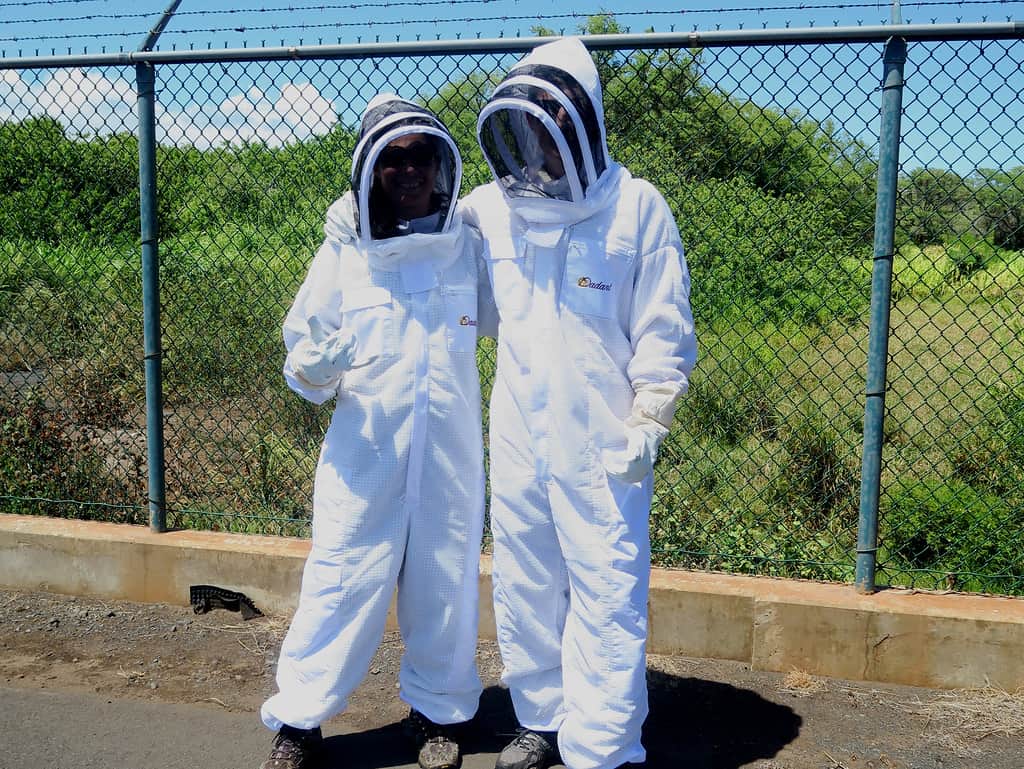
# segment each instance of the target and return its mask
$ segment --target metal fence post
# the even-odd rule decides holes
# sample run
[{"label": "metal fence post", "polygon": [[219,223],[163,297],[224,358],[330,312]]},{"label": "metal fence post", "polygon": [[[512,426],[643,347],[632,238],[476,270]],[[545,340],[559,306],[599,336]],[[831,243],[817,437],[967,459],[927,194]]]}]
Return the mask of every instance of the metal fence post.
[{"label": "metal fence post", "polygon": [[878,176],[877,183],[867,376],[863,432],[863,449],[855,585],[858,592],[869,593],[874,591],[877,556],[879,498],[884,418],[897,190],[899,167],[903,78],[907,47],[905,39],[893,37],[887,40],[883,55],[884,69],[882,93]]},{"label": "metal fence post", "polygon": [[142,63],[136,66],[139,131],[139,163],[142,287],[146,404],[148,483],[148,500],[151,530],[158,532],[166,531],[165,479],[161,358],[161,325],[160,310],[156,168],[155,71],[152,64]]}]

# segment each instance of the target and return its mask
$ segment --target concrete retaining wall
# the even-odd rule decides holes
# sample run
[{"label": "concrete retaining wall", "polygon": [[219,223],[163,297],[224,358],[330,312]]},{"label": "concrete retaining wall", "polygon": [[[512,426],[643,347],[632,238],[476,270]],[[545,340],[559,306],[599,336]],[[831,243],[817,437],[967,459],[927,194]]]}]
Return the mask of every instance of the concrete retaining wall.
[{"label": "concrete retaining wall", "polygon": [[[869,596],[857,594],[851,586],[656,569],[652,573],[649,616],[650,652],[743,661],[756,669],[787,672],[795,669],[822,676],[950,688],[992,685],[1012,691],[1024,686],[1024,599],[889,589]],[[301,539],[187,531],[154,534],[144,527],[27,516],[0,515],[0,587],[188,606],[190,584],[211,584],[247,594],[264,613],[281,615],[293,612],[309,542]],[[484,557],[481,572],[481,636],[494,639],[495,631],[490,595],[490,561]]]}]

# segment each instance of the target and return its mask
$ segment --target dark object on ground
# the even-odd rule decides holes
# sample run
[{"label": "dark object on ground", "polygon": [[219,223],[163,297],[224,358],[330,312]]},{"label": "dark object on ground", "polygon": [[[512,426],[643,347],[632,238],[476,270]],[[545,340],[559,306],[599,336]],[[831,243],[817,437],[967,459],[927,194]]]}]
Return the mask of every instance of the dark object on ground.
[{"label": "dark object on ground", "polygon": [[224,609],[241,613],[244,621],[264,615],[245,594],[210,585],[192,585],[190,589],[190,602],[195,614],[202,614],[214,609]]},{"label": "dark object on ground", "polygon": [[435,723],[414,709],[410,709],[409,715],[402,722],[403,731],[412,742],[418,752],[418,764],[421,769],[457,769],[461,763],[460,747],[456,737],[454,727]]},{"label": "dark object on ground", "polygon": [[559,761],[556,733],[552,732],[538,732],[526,729],[521,729],[515,739],[502,750],[496,764],[496,769],[546,769]]},{"label": "dark object on ground", "polygon": [[311,769],[322,749],[323,739],[320,727],[308,730],[295,728],[284,724],[275,738],[271,752],[267,760],[262,764],[260,769]]}]

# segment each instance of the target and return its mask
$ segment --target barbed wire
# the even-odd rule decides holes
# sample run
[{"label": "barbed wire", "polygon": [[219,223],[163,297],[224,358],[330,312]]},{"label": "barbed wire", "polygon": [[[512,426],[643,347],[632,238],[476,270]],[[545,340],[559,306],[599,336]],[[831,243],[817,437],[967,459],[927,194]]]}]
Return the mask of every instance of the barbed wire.
[{"label": "barbed wire", "polygon": [[[379,2],[333,4],[247,9],[209,9],[177,11],[173,17],[209,15],[259,14],[308,11],[353,10],[399,7],[423,7],[443,5],[492,4],[503,0],[394,0]],[[118,20],[123,19],[153,18],[158,12],[139,12],[141,13],[93,14],[77,16],[14,20],[8,19],[0,19],[0,24],[20,24],[57,23],[106,19]],[[76,2],[84,2],[89,0],[65,0]]]},{"label": "barbed wire", "polygon": [[63,23],[76,21],[99,20],[106,19],[113,20],[147,18],[156,17],[156,13],[150,12],[148,13],[108,14],[91,14],[79,16],[45,18],[27,19],[0,19],[0,24],[32,24],[55,23]]},{"label": "barbed wire", "polygon": [[0,2],[0,7],[33,6],[46,5],[80,4],[90,2],[106,2],[109,0],[19,0],[16,2]]},{"label": "barbed wire", "polygon": [[[482,5],[493,4],[503,0],[382,0],[377,2],[340,3],[334,4],[293,5],[274,7],[187,10],[178,10],[173,17],[247,14],[252,15],[272,13],[312,11],[376,9],[412,7],[448,6],[474,4]],[[756,12],[877,9],[882,6],[877,2],[847,2],[843,3],[802,3],[774,6],[761,4],[756,6],[734,7],[682,8],[676,9],[628,11],[601,11],[609,16],[639,15],[730,14]],[[0,23],[49,23],[101,19],[123,19],[154,17],[159,11],[137,13],[91,14],[79,16],[13,20],[3,19]],[[902,4],[904,8],[1017,4],[1021,0],[919,0]],[[27,6],[44,4],[49,5],[66,3],[105,2],[109,0],[21,0],[13,3],[0,2],[0,7]]]},{"label": "barbed wire", "polygon": [[[729,8],[713,8],[613,11],[603,10],[554,14],[503,14],[454,18],[427,18],[336,22],[229,26],[179,29],[169,28],[163,31],[164,35],[213,34],[228,32],[241,33],[292,30],[317,30],[362,27],[368,28],[418,25],[432,25],[528,21],[537,22],[587,19],[594,16],[603,16],[612,18],[686,16],[794,11],[878,9],[878,2],[853,3],[800,3],[796,5],[759,5]],[[357,10],[362,8],[421,7],[463,4],[490,4],[501,0],[384,0],[378,2],[310,5],[269,8],[182,11],[175,16],[254,14],[320,10]],[[76,33],[53,35],[0,37],[0,42],[17,42],[125,37],[135,37],[147,34],[148,30],[137,31]],[[1019,4],[1012,0],[920,0],[904,4],[904,8]],[[97,19],[124,19],[151,17],[156,14],[132,13],[128,14],[95,14],[87,16],[52,19],[26,20],[21,23],[64,22]],[[25,0],[20,4],[47,3],[93,2],[97,0]],[[18,23],[3,19],[0,23]]]}]

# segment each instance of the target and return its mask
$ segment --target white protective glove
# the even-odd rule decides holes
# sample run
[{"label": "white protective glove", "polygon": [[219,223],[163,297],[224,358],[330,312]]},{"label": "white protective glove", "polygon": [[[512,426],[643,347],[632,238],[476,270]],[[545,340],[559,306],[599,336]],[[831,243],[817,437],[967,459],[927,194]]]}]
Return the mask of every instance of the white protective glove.
[{"label": "white protective glove", "polygon": [[681,392],[678,386],[671,384],[646,386],[636,393],[631,414],[624,422],[627,445],[625,449],[614,451],[602,450],[601,460],[609,476],[626,483],[636,483],[642,480],[652,471],[660,445],[669,432],[669,426],[674,416],[675,404]]},{"label": "white protective glove", "polygon": [[309,336],[299,341],[293,349],[290,356],[293,369],[297,375],[314,387],[324,387],[337,383],[345,372],[353,368],[356,350],[356,339],[349,330],[340,329],[327,336],[317,317],[313,316],[308,319]]},{"label": "white protective glove", "polygon": [[667,428],[653,420],[640,421],[630,417],[626,422],[627,447],[614,452],[606,449],[602,452],[602,462],[608,475],[626,483],[636,483],[644,479],[652,470],[657,457],[658,448],[669,432]]}]

